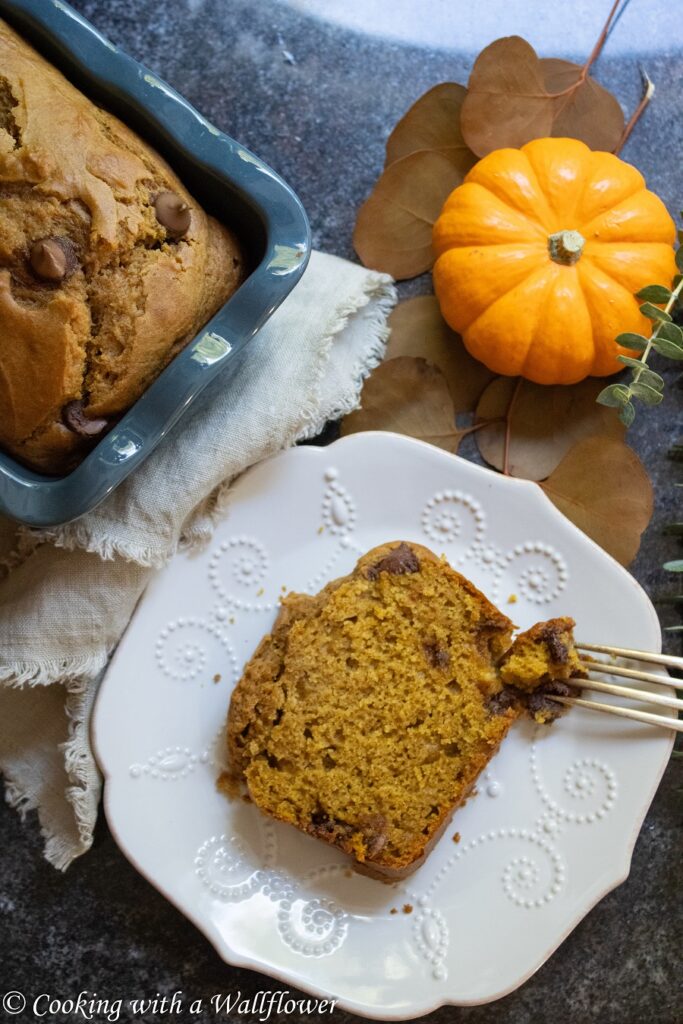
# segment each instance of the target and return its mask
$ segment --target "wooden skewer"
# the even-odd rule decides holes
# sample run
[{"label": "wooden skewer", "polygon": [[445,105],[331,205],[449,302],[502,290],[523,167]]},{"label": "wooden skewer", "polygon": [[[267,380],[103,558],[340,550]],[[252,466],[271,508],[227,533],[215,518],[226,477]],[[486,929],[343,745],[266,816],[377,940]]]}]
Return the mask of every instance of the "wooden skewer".
[{"label": "wooden skewer", "polygon": [[[582,663],[588,672],[596,672],[633,679],[669,687],[676,687],[676,680],[670,677],[625,667],[620,665],[614,665],[596,660],[592,661],[584,660]],[[683,688],[683,681],[680,686]]]},{"label": "wooden skewer", "polygon": [[655,704],[672,708],[683,711],[683,700],[672,696],[655,693],[634,688],[607,683],[589,677],[586,679],[574,678],[570,681],[578,687],[589,690],[606,693],[621,697],[625,697],[648,704]]},{"label": "wooden skewer", "polygon": [[623,707],[611,704],[604,704],[580,698],[563,697],[549,694],[548,698],[568,706],[576,706],[607,713],[637,721],[670,729],[679,732],[683,732],[683,720],[677,718],[665,716]]},{"label": "wooden skewer", "polygon": [[637,661],[649,662],[683,670],[683,657],[610,646],[577,642],[576,645],[579,649],[602,653],[616,657],[621,657]]}]

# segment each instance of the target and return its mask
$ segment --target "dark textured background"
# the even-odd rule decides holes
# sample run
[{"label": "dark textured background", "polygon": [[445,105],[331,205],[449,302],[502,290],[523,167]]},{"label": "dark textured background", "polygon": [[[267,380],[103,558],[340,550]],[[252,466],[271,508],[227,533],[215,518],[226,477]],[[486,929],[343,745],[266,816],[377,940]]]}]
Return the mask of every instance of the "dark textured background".
[{"label": "dark textured background", "polygon": [[[370,190],[383,160],[383,143],[391,127],[418,95],[440,80],[466,80],[472,55],[416,48],[368,38],[326,25],[269,0],[76,0],[75,6],[115,42],[163,76],[220,127],[256,151],[291,183],[309,211],[315,246],[353,259],[351,236],[356,208]],[[240,991],[247,996],[270,986],[263,976],[226,966],[203,937],[128,865],[101,821],[93,850],[61,876],[43,861],[38,831],[5,807],[0,807],[0,989],[20,989],[29,996],[48,991],[63,998],[84,988],[114,999],[183,991],[188,999]],[[428,1017],[430,1021],[510,1024],[671,1023],[681,1019],[680,955],[683,945],[681,873],[681,762],[672,761],[638,838],[630,878],[592,911],[542,969],[523,988],[495,1004],[468,1009],[443,1008]],[[676,541],[661,532],[676,503],[675,468],[665,455],[673,436],[683,434],[683,393],[672,385],[676,374],[670,373],[666,401],[656,410],[641,410],[629,437],[645,462],[655,485],[658,506],[632,571],[654,598],[672,586],[659,565],[677,554]],[[676,216],[683,198],[683,180],[677,155],[683,147],[683,54],[647,55],[647,70],[657,84],[657,96],[622,155],[640,168]],[[631,57],[612,59],[607,55],[599,61],[598,76],[632,110],[639,93],[639,62]],[[429,290],[427,278],[401,286],[403,296]],[[670,605],[661,605],[664,625],[677,621]],[[357,1019],[338,1010],[331,1019],[341,1024]],[[181,1019],[147,1016],[145,1022]]]}]

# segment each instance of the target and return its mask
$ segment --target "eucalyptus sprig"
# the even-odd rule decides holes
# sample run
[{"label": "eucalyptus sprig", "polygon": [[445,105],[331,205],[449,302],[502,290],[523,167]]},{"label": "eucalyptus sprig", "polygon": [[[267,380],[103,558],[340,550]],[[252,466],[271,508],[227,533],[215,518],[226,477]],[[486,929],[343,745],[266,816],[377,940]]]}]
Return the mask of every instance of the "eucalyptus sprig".
[{"label": "eucalyptus sprig", "polygon": [[643,301],[639,311],[654,324],[649,338],[635,333],[622,333],[615,340],[621,347],[643,353],[639,359],[618,354],[617,359],[631,369],[632,377],[630,384],[620,382],[609,385],[601,391],[596,400],[601,404],[618,408],[621,421],[628,427],[633,423],[636,411],[632,399],[637,399],[648,405],[657,405],[662,401],[664,382],[661,376],[650,369],[647,362],[652,350],[672,360],[683,360],[683,329],[673,322],[672,314],[681,300],[683,293],[683,244],[676,252],[676,265],[680,273],[675,276],[672,290],[662,285],[649,285],[635,295]]}]

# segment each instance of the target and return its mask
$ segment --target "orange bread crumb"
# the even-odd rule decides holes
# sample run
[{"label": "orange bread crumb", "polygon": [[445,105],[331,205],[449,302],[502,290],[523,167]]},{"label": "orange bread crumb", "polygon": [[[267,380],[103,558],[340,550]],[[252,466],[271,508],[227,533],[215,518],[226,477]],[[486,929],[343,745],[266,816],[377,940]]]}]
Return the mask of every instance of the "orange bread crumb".
[{"label": "orange bread crumb", "polygon": [[[532,681],[525,676],[521,685],[506,686],[498,666],[511,645],[513,625],[472,583],[424,547],[397,541],[368,551],[350,575],[330,583],[316,596],[291,593],[285,597],[273,631],[262,640],[233,693],[228,719],[229,773],[222,783],[229,791],[242,783],[261,810],[349,853],[362,871],[387,880],[403,877],[419,865],[466,797],[513,722],[523,712]],[[525,657],[522,647],[508,657],[508,672],[517,672]]]}]

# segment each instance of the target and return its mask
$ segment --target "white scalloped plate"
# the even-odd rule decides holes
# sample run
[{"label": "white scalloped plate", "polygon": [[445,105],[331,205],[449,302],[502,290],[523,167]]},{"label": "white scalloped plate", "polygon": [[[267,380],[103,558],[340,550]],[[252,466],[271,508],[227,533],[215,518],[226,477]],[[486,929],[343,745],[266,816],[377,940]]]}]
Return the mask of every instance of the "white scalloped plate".
[{"label": "white scalloped plate", "polygon": [[421,869],[404,883],[390,887],[351,872],[341,853],[261,815],[252,805],[226,800],[214,786],[221,762],[220,737],[232,687],[260,638],[271,626],[284,589],[317,591],[325,581],[349,571],[360,553],[385,540],[408,539],[429,545],[467,575],[522,627],[559,613],[574,616],[581,639],[659,651],[661,634],[653,607],[634,579],[563,517],[535,484],[506,478],[427,445],[392,434],[355,434],[327,448],[305,447],[287,451],[248,471],[234,486],[228,515],[203,553],[178,555],[153,581],[118,649],[100,692],[94,718],[94,741],[106,779],[105,800],[108,821],[124,853],[150,881],[201,929],[228,963],[254,968],[369,1017],[404,1020],[443,1005],[492,1001],[517,987],[539,967],[595,903],[627,876],[634,841],[670,753],[672,739],[663,731],[576,709],[549,729],[518,723],[479,783],[479,794],[464,807]]}]

